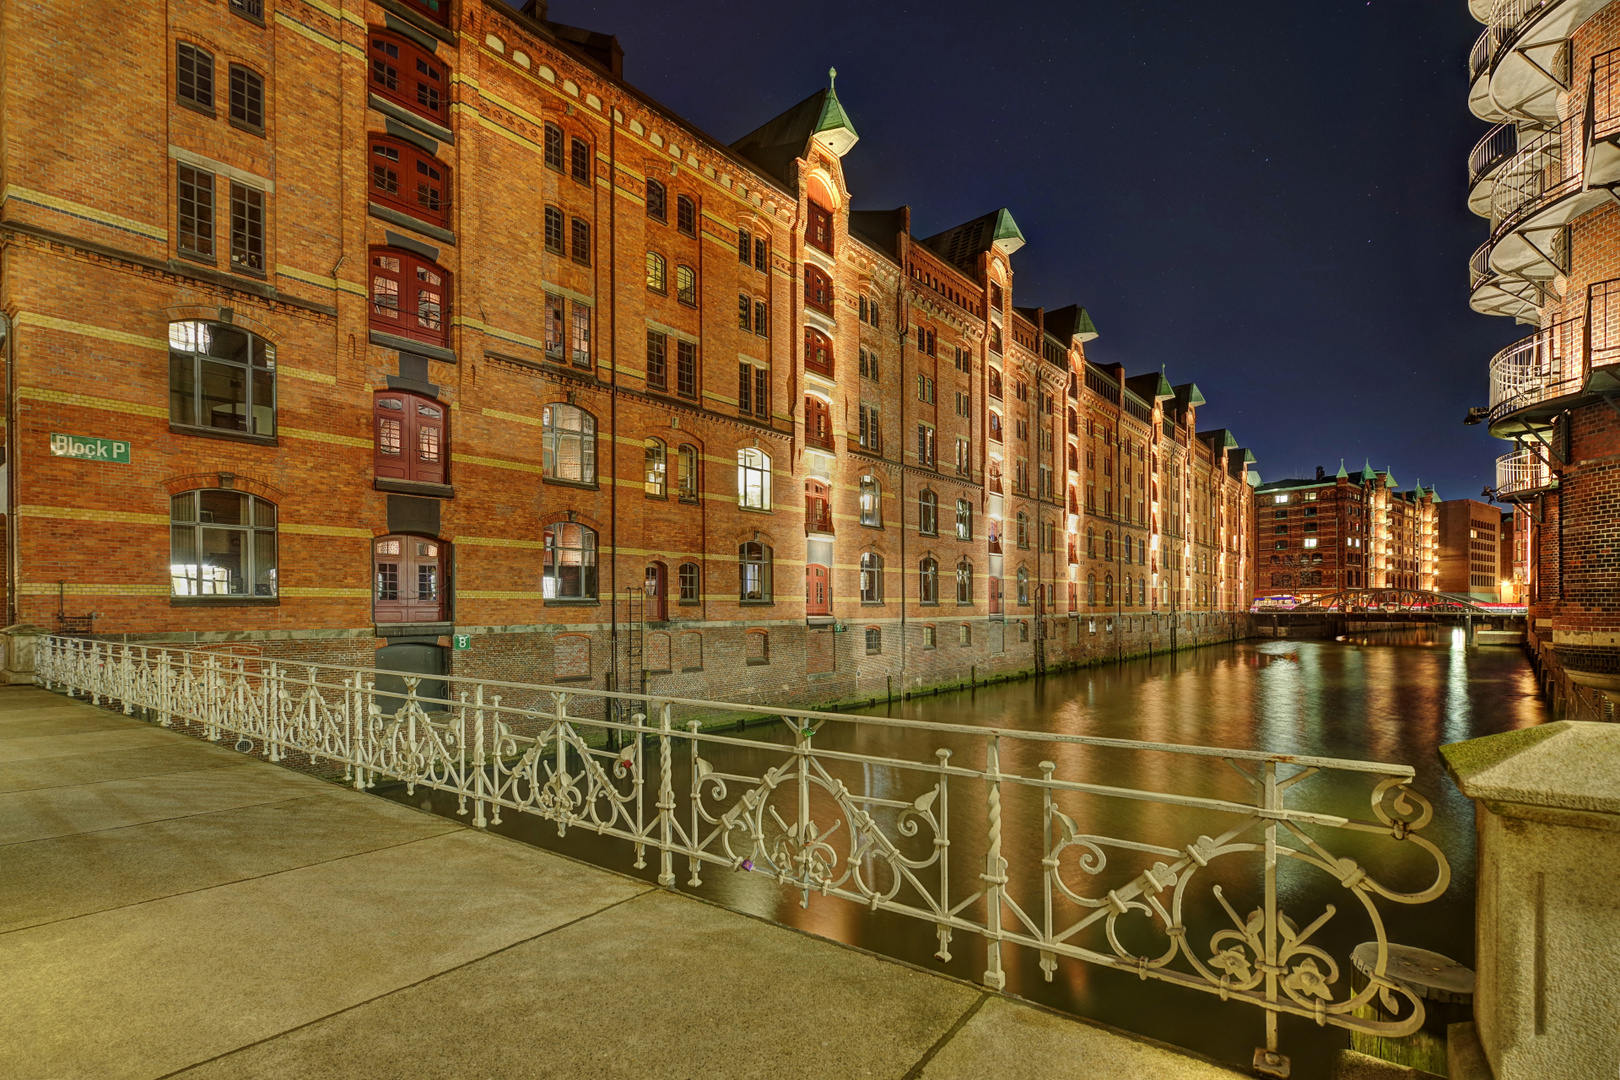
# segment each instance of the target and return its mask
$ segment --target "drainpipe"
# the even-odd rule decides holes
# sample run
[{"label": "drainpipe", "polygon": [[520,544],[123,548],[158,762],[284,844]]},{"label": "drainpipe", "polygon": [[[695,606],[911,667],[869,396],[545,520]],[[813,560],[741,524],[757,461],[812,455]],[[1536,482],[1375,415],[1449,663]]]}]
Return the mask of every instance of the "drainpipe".
[{"label": "drainpipe", "polygon": [[[16,425],[17,419],[16,396],[16,326],[0,311],[0,346],[4,346],[6,367],[5,436],[6,492],[6,554],[7,626],[18,623],[17,608],[17,591],[19,584],[18,532],[16,524],[16,510],[18,467]],[[7,249],[0,257],[0,281],[9,280],[4,270],[11,251]]]},{"label": "drainpipe", "polygon": [[[609,671],[610,690],[620,690],[617,603],[619,592],[617,585],[617,571],[620,558],[617,511],[619,435],[617,421],[617,375],[618,367],[616,325],[616,217],[617,201],[613,194],[617,180],[616,139],[617,125],[610,122],[608,138],[609,174],[608,207],[609,215],[608,312],[610,429],[610,515],[609,526],[612,557],[609,567],[609,590],[610,646],[612,661]],[[597,322],[598,333],[603,327],[599,311]]]}]

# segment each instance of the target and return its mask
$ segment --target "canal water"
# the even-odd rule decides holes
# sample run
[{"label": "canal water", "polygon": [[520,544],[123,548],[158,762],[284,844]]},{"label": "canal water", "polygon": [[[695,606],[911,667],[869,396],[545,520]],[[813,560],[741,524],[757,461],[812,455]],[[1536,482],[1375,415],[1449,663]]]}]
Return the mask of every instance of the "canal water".
[{"label": "canal water", "polygon": [[[1522,650],[1466,647],[1459,634],[1441,629],[1338,642],[1274,641],[1236,643],[902,702],[866,712],[909,719],[1406,764],[1417,770],[1413,787],[1433,804],[1435,820],[1421,831],[1449,860],[1452,882],[1440,898],[1417,906],[1379,903],[1390,941],[1435,950],[1472,967],[1475,839],[1472,805],[1447,778],[1436,750],[1445,743],[1541,723],[1550,719]],[[1034,953],[1011,945],[1004,952],[1008,992],[1245,1067],[1263,1041],[1263,1014],[1251,1006],[1064,958],[1048,982]],[[675,860],[679,888],[721,904],[974,982],[985,972],[986,946],[976,935],[956,932],[949,962],[939,962],[934,924],[812,894],[807,904],[763,874],[705,868],[702,886],[688,886],[686,861]],[[1035,777],[1041,758],[1055,759],[1059,778],[1252,802],[1249,782],[1218,759],[1004,741],[1002,768]],[[1084,832],[1180,848],[1223,827],[1217,816],[1156,803],[1073,795],[1061,804]],[[1279,874],[1279,901],[1300,927],[1336,910],[1311,939],[1347,969],[1349,950],[1374,934],[1353,895],[1325,873],[1286,863]],[[942,746],[962,765],[983,768],[983,742],[874,725],[826,726],[815,738],[816,747],[927,763]],[[1213,934],[1232,925],[1210,887],[1217,884],[1240,918],[1258,905],[1258,862],[1213,864],[1187,896],[1188,941],[1207,959]],[[1434,861],[1410,843],[1331,829],[1318,834],[1334,855],[1351,857],[1396,891],[1420,891],[1434,879]],[[1039,907],[1042,850],[1040,793],[1008,786],[1005,797],[1009,890],[1026,908]],[[644,871],[632,870],[627,845],[575,829],[559,839],[555,826],[528,815],[507,814],[497,832],[650,880],[657,871],[655,852]],[[1372,821],[1368,794],[1377,779],[1325,771],[1296,785],[1288,805]],[[956,824],[961,813],[982,813],[985,796],[953,781],[950,876],[954,897],[982,887],[984,836]],[[1326,1077],[1332,1052],[1349,1044],[1344,1030],[1285,1016],[1280,1049],[1291,1056],[1295,1078]],[[849,787],[909,801],[932,783],[925,775],[850,765]],[[720,771],[759,776],[763,748],[708,746],[703,755]],[[1140,918],[1120,931],[1132,954],[1159,955],[1165,945]],[[1074,862],[1064,873],[1083,896],[1105,895],[1140,870],[1092,884]],[[389,796],[453,815],[454,798],[396,788]],[[791,732],[764,725],[741,737],[787,745]],[[925,859],[933,838],[924,828],[906,854]],[[675,757],[677,791],[689,782],[684,751]],[[1334,999],[1342,999],[1352,973],[1341,969]],[[1082,943],[1107,950],[1106,939],[1093,935]],[[742,793],[735,783],[720,810]]]}]

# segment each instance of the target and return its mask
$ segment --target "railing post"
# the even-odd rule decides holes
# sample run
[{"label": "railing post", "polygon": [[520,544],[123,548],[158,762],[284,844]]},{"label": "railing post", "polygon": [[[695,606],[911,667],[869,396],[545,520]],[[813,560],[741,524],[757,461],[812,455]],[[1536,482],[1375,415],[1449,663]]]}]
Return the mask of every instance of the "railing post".
[{"label": "railing post", "polygon": [[676,806],[672,778],[671,705],[665,704],[660,707],[659,728],[660,762],[660,787],[658,804],[660,827],[660,870],[657,880],[661,886],[672,889],[675,884],[672,850],[672,818]]},{"label": "railing post", "polygon": [[1278,1014],[1273,1007],[1278,998],[1278,966],[1277,943],[1278,920],[1277,899],[1278,821],[1274,813],[1280,808],[1280,792],[1277,785],[1276,762],[1267,760],[1262,766],[1263,788],[1263,804],[1268,815],[1264,831],[1264,957],[1266,1009],[1265,1030],[1266,1045],[1263,1060],[1270,1064],[1278,1051]]},{"label": "railing post", "polygon": [[1005,872],[1006,865],[1001,855],[1002,839],[1001,774],[999,768],[999,736],[993,734],[988,738],[985,774],[989,787],[987,801],[988,846],[982,878],[987,884],[986,934],[987,938],[987,967],[982,980],[986,986],[998,991],[1004,988],[1005,982],[1001,948],[1004,887],[1007,880]]}]

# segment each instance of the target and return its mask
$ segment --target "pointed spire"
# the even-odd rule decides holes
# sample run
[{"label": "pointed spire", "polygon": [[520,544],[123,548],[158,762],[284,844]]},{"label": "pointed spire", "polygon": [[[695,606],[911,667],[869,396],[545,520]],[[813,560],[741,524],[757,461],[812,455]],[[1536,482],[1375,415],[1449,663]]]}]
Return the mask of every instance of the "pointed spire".
[{"label": "pointed spire", "polygon": [[829,67],[829,91],[835,90],[835,81],[837,73],[835,67]]},{"label": "pointed spire", "polygon": [[1347,478],[1348,476],[1343,457],[1341,460],[1340,465],[1335,478]]}]

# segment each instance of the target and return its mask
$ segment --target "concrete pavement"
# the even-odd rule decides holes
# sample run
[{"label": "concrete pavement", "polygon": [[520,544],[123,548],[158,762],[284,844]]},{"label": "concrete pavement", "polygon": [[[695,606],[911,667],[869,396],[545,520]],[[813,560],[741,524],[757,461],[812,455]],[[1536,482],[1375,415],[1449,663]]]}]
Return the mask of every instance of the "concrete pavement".
[{"label": "concrete pavement", "polygon": [[766,923],[31,687],[0,688],[0,1075],[14,1080],[223,1078],[743,1078],[811,1075],[940,1080],[970,1077],[1229,1080],[1240,1073],[979,989]]}]

